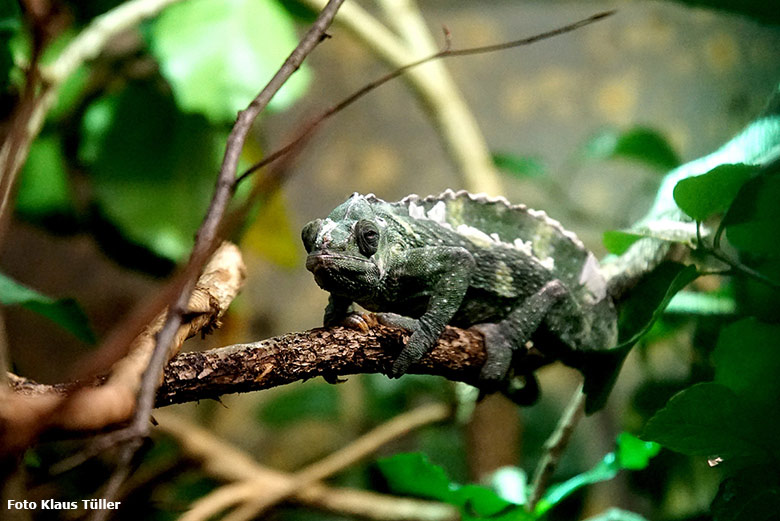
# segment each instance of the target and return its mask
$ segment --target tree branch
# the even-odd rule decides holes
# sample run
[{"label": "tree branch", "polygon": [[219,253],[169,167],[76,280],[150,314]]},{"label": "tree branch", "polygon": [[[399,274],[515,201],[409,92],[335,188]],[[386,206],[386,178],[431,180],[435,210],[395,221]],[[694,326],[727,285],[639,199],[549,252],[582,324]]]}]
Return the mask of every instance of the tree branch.
[{"label": "tree branch", "polygon": [[[253,343],[233,345],[204,352],[184,353],[171,360],[166,369],[163,383],[158,391],[156,405],[161,406],[218,397],[224,394],[247,392],[270,388],[320,376],[331,380],[337,377],[361,373],[389,373],[393,362],[410,335],[403,330],[377,325],[364,332],[342,327],[320,328],[297,333],[290,333]],[[486,357],[482,336],[476,332],[448,326],[435,349],[410,368],[410,373],[439,375],[451,380],[477,384],[480,370]]]}]

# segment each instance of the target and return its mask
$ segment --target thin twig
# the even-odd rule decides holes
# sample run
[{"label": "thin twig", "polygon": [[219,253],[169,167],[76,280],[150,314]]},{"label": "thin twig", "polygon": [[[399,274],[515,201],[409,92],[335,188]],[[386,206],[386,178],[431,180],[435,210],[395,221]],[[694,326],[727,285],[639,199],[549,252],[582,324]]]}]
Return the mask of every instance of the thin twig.
[{"label": "thin twig", "polygon": [[336,104],[326,109],[301,130],[298,135],[285,145],[250,167],[239,176],[238,182],[242,181],[253,173],[276,160],[287,153],[313,134],[316,129],[329,118],[384,84],[423,64],[442,58],[457,56],[464,56],[504,50],[533,43],[572,31],[610,16],[617,11],[612,10],[600,13],[587,18],[562,27],[526,38],[498,44],[464,49],[451,49],[448,45],[442,50],[426,57],[403,65],[365,85]]},{"label": "thin twig", "polygon": [[526,508],[529,512],[532,512],[544,493],[548,484],[573,433],[577,423],[582,416],[584,411],[585,395],[583,391],[583,387],[581,384],[575,392],[560,419],[554,431],[545,443],[545,451],[535,471]]}]

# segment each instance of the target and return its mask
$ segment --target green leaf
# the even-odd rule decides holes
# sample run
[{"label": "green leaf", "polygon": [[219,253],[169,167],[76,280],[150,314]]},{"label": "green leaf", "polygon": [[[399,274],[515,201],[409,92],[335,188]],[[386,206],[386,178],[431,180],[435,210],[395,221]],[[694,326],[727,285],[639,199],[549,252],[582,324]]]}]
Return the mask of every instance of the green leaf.
[{"label": "green leaf", "polygon": [[397,493],[411,495],[443,501],[451,504],[454,497],[453,492],[455,487],[451,486],[450,480],[443,468],[432,463],[423,453],[406,453],[378,460],[377,464],[391,490]]},{"label": "green leaf", "polygon": [[719,337],[717,346],[712,355],[716,370],[715,381],[727,387],[739,396],[756,404],[768,414],[780,403],[780,341],[780,325],[763,323],[753,318],[748,318],[724,327]]},{"label": "green leaf", "polygon": [[181,114],[172,100],[150,85],[136,83],[128,86],[120,93],[104,96],[90,105],[85,114],[79,156],[88,165],[95,198],[103,214],[111,219],[127,238],[146,247],[161,256],[174,260],[182,259],[190,250],[194,234],[202,220],[212,194],[226,136],[223,132],[216,132],[201,116]]},{"label": "green leaf", "polygon": [[[191,0],[168,7],[154,22],[148,35],[152,52],[159,62],[162,74],[172,86],[177,103],[184,111],[202,114],[215,123],[233,122],[239,110],[244,109],[276,72],[298,43],[294,26],[286,10],[272,0]],[[308,85],[310,74],[305,67],[296,72],[274,98],[268,108],[274,110],[284,109],[300,97]]]},{"label": "green leaf", "polygon": [[767,521],[776,520],[780,507],[780,476],[775,468],[768,466],[746,468],[734,476],[726,478],[720,485],[717,495],[710,506],[714,521]]},{"label": "green leaf", "polygon": [[642,234],[630,231],[616,230],[609,230],[604,232],[602,241],[608,252],[617,255],[621,255],[627,251],[633,244],[644,237]]},{"label": "green leaf", "polygon": [[677,263],[666,261],[661,264],[649,274],[643,278],[637,286],[631,290],[625,301],[621,303],[619,321],[619,348],[633,344],[646,332],[663,312],[674,295],[699,276],[695,266],[687,266]]},{"label": "green leaf", "polygon": [[780,207],[777,203],[780,198],[780,175],[773,171],[758,176],[745,183],[723,219],[723,225],[726,229],[726,234],[731,244],[741,251],[756,255],[776,257],[780,255],[780,213]]},{"label": "green leaf", "polygon": [[341,408],[339,393],[336,386],[321,382],[307,382],[306,384],[289,388],[268,402],[264,402],[258,412],[258,420],[264,424],[276,427],[284,427],[306,418],[315,418],[325,420],[336,420],[339,416]]},{"label": "green leaf", "polygon": [[536,178],[544,176],[547,170],[542,161],[534,157],[520,156],[509,153],[503,153],[499,152],[491,155],[495,166],[501,170],[518,178]]},{"label": "green leaf", "polygon": [[650,458],[654,457],[660,450],[660,446],[656,443],[644,441],[624,431],[617,437],[617,451],[608,453],[596,466],[585,472],[577,475],[562,483],[550,487],[535,508],[534,513],[537,517],[541,517],[546,512],[576,491],[585,486],[612,479],[623,469],[636,470],[646,468]]},{"label": "green leaf", "polygon": [[66,162],[59,139],[54,135],[40,137],[32,143],[27,161],[21,174],[15,210],[27,218],[38,218],[54,214],[68,213],[72,211],[72,205],[66,170]]},{"label": "green leaf", "polygon": [[730,388],[718,383],[706,382],[697,384],[677,394],[659,411],[649,420],[642,434],[643,439],[656,442],[672,450],[688,455],[711,457],[717,455],[727,460],[733,458],[743,458],[756,455],[766,455],[760,439],[748,427],[753,420],[747,415],[739,398]]},{"label": "green leaf", "polygon": [[600,133],[586,144],[584,152],[586,157],[601,159],[612,159],[621,158],[639,162],[649,167],[665,172],[680,165],[680,161],[674,150],[660,133],[652,129],[641,127],[635,127],[624,132],[620,132],[616,130],[608,130]]},{"label": "green leaf", "polygon": [[704,174],[683,179],[676,184],[673,193],[674,199],[680,208],[688,215],[698,221],[704,221],[716,214],[726,211],[733,201],[742,185],[756,173],[759,167],[738,163],[720,165]]},{"label": "green leaf", "polygon": [[18,305],[46,317],[86,343],[93,344],[97,341],[91,329],[86,315],[74,299],[60,299],[56,300],[41,294],[30,288],[19,283],[0,273],[0,303],[6,306]]},{"label": "green leaf", "polygon": [[617,455],[620,468],[634,470],[640,470],[646,468],[650,459],[657,455],[660,450],[660,445],[654,442],[642,440],[631,434],[623,431],[617,438],[618,448]]},{"label": "green leaf", "polygon": [[460,485],[452,482],[443,469],[433,464],[422,453],[398,454],[397,455],[379,460],[377,465],[387,481],[389,488],[397,493],[437,500],[454,505],[460,509],[462,521],[468,521],[489,518],[502,520],[531,521],[535,518],[523,510],[521,506],[503,499],[491,489],[477,485]]}]

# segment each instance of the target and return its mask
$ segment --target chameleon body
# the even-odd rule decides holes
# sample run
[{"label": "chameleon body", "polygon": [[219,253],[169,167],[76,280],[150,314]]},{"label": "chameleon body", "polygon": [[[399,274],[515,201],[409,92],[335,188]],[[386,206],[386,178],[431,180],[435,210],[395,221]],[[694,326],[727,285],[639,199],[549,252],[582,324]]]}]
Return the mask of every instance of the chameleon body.
[{"label": "chameleon body", "polygon": [[544,213],[502,199],[448,190],[441,194],[423,198],[413,195],[396,202],[386,202],[372,195],[354,194],[325,218],[309,222],[301,233],[308,255],[306,264],[319,286],[331,294],[325,313],[325,326],[343,322],[351,313],[353,303],[378,313],[379,322],[405,328],[413,333],[392,367],[392,376],[400,376],[434,346],[447,324],[477,328],[485,338],[487,360],[481,371],[481,387],[489,391],[502,390],[519,403],[532,403],[538,393],[532,370],[557,359],[582,370],[590,353],[602,352],[616,345],[617,315],[605,279],[593,254],[571,233]]}]

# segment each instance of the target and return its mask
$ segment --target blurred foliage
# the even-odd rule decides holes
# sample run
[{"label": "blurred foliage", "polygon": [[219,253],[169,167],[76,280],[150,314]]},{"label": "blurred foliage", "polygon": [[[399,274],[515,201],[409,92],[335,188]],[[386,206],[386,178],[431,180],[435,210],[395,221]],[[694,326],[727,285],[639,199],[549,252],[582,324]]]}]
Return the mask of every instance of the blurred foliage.
[{"label": "blurred foliage", "polygon": [[7,306],[21,306],[45,317],[57,324],[84,342],[91,344],[96,342],[95,335],[89,325],[88,319],[80,306],[72,299],[54,299],[41,294],[32,289],[25,286],[0,273],[0,304]]},{"label": "blurred foliage", "polygon": [[659,452],[660,447],[657,443],[643,441],[628,433],[618,435],[616,451],[608,453],[596,466],[548,489],[532,511],[528,511],[524,506],[530,493],[524,471],[516,467],[506,467],[498,470],[489,480],[491,486],[471,485],[461,485],[451,480],[443,468],[430,462],[425,455],[418,453],[402,454],[379,460],[377,464],[392,492],[437,500],[457,506],[463,520],[472,520],[488,518],[523,521],[543,518],[553,508],[582,487],[614,478],[620,470],[641,470],[648,466],[649,460]]},{"label": "blurred foliage", "polygon": [[635,127],[627,130],[609,129],[601,132],[585,144],[582,152],[585,157],[591,159],[624,159],[638,162],[654,169],[665,172],[680,165],[680,160],[673,148],[662,134],[652,129],[641,127]]},{"label": "blurred foliage", "polygon": [[[294,27],[286,11],[274,1],[238,0],[192,0],[170,6],[157,17],[148,33],[151,52],[159,62],[162,74],[169,82],[178,105],[183,111],[203,114],[214,124],[234,122],[239,110],[245,108],[258,92],[258,87],[267,83],[297,43]],[[305,90],[309,82],[308,66],[304,66],[295,73],[268,105],[269,110],[283,109],[294,102]]]}]

